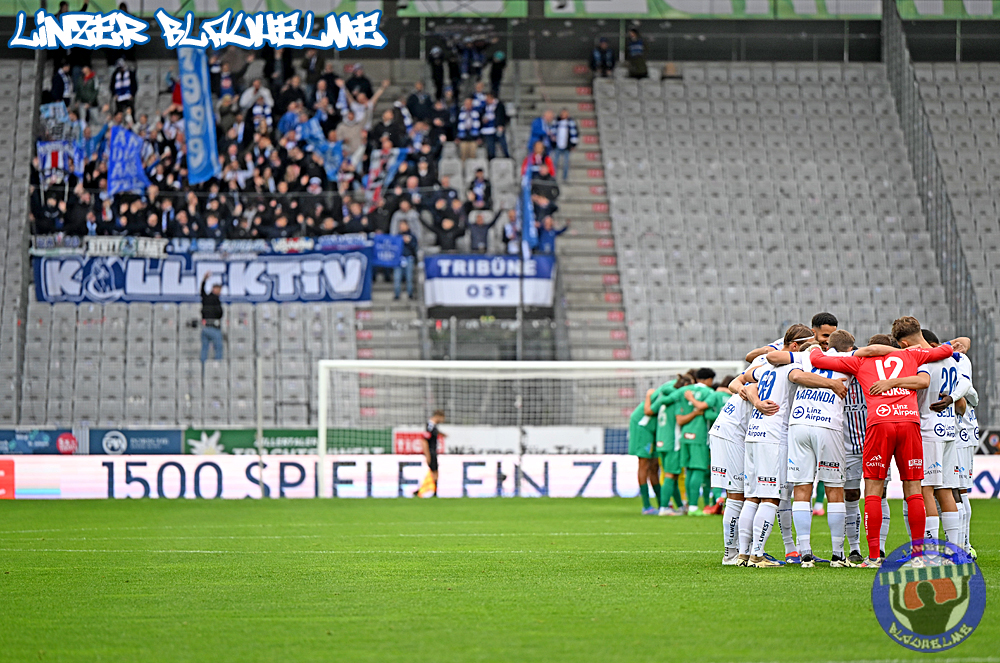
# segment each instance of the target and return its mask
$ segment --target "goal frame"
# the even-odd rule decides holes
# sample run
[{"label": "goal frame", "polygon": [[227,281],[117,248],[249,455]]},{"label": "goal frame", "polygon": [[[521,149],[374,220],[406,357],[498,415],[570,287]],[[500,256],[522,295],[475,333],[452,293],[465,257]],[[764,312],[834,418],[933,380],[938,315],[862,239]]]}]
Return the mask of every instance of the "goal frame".
[{"label": "goal frame", "polygon": [[[327,452],[329,385],[331,373],[336,370],[347,370],[360,373],[370,368],[373,372],[388,371],[417,372],[429,368],[444,374],[449,371],[462,372],[480,372],[483,379],[488,379],[489,371],[500,368],[511,370],[523,369],[528,372],[537,373],[539,378],[559,379],[559,374],[565,374],[568,380],[574,372],[594,371],[611,373],[615,371],[666,372],[689,369],[695,366],[711,368],[720,372],[729,371],[740,374],[747,364],[744,360],[716,361],[685,360],[673,361],[519,361],[459,360],[328,360],[317,361],[317,445],[318,467],[324,468]],[[326,497],[326,481],[325,472],[317,471],[317,496]],[[517,377],[500,375],[494,379],[515,379]]]}]

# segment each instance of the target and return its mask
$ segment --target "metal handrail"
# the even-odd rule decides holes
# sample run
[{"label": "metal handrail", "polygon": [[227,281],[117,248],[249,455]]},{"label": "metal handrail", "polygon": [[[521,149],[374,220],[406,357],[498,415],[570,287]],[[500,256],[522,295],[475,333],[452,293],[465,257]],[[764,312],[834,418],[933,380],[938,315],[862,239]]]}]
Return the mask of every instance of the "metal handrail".
[{"label": "metal handrail", "polygon": [[927,113],[920,94],[916,73],[911,61],[902,20],[894,0],[883,0],[883,58],[887,71],[887,76],[897,108],[937,264],[948,299],[949,311],[958,331],[972,337],[973,346],[969,354],[976,372],[975,381],[980,387],[980,403],[976,414],[984,426],[998,421],[995,364],[995,327],[990,313],[980,307],[962,246],[960,234]]}]

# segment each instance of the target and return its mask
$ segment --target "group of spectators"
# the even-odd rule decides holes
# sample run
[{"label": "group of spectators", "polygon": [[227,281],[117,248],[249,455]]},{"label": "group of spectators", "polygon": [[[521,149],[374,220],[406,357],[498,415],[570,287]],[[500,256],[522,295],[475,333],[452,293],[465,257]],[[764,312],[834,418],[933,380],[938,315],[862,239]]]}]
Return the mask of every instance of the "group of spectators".
[{"label": "group of spectators", "polygon": [[[637,79],[647,78],[648,74],[648,68],[645,53],[645,43],[637,28],[633,27],[629,29],[624,48],[625,57],[629,77]],[[607,38],[600,38],[592,51],[590,62],[590,67],[595,77],[608,77],[613,73],[617,60],[614,51]]]},{"label": "group of spectators", "polygon": [[[474,157],[481,145],[490,159],[510,156],[507,138],[509,118],[500,95],[506,59],[501,51],[486,57],[487,40],[472,39],[445,49],[432,47],[428,59],[435,90],[428,92],[420,81],[378,115],[374,110],[389,88],[388,80],[376,87],[358,63],[338,71],[322,50],[264,49],[252,53],[231,47],[209,54],[210,83],[215,107],[220,175],[200,185],[187,182],[185,129],[179,80],[169,74],[156,91],[164,109],[158,116],[136,112],[138,81],[132,63],[119,58],[107,69],[110,102],[99,104],[100,77],[88,54],[57,52],[46,102],[65,104],[68,118],[62,137],[72,146],[59,173],[37,159],[33,160],[31,212],[35,234],[122,235],[157,238],[266,239],[350,233],[392,233],[404,238],[404,265],[391,274],[399,297],[403,279],[411,296],[421,226],[440,251],[455,251],[466,234],[472,252],[522,252],[521,215],[514,209],[494,210],[492,185],[482,168],[468,185],[437,174],[443,150],[453,141],[462,160]],[[539,238],[535,251],[553,252],[557,234],[553,220],[559,195],[555,164],[561,164],[564,180],[569,175],[569,154],[579,141],[577,125],[565,111],[557,118],[549,111],[533,123],[532,152],[525,161]],[[142,162],[151,184],[144,191],[108,194],[108,141],[113,127],[125,127],[143,139]],[[491,229],[502,222],[502,246],[491,246]]]},{"label": "group of spectators", "polygon": [[[450,87],[437,87],[432,97],[420,82],[377,116],[374,110],[390,85],[387,80],[376,88],[360,64],[346,67],[342,75],[321,50],[266,49],[250,53],[234,48],[211,53],[209,63],[219,151],[220,176],[193,187],[187,181],[183,110],[179,81],[169,76],[159,94],[170,98],[159,117],[136,113],[137,78],[129,63],[119,59],[109,74],[110,103],[98,107],[98,75],[92,65],[69,52],[57,52],[47,102],[63,102],[68,110],[67,130],[62,134],[73,146],[54,186],[49,165],[33,161],[31,210],[36,234],[133,235],[154,237],[269,238],[396,230],[393,218],[404,207],[420,212],[443,250],[452,249],[472,210],[491,209],[490,186],[483,173],[469,188],[437,175],[444,148],[454,140],[467,159],[483,144],[489,157],[510,156],[506,136],[509,121],[504,103],[498,98],[505,61],[502,53],[495,54],[487,68],[477,41],[470,44]],[[143,165],[151,184],[145,191],[108,195],[108,138],[114,126],[126,127],[144,139]],[[485,67],[490,70],[489,88],[481,78]],[[463,83],[468,95],[459,101]],[[440,79],[432,60],[433,77]]]}]

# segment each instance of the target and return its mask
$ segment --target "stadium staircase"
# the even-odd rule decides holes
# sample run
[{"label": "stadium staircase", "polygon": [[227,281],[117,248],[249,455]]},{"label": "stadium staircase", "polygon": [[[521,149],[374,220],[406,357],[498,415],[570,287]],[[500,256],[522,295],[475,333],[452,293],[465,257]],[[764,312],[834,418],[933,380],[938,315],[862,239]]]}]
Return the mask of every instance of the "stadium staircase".
[{"label": "stadium staircase", "polygon": [[557,113],[565,107],[578,124],[580,136],[578,147],[571,153],[569,183],[564,183],[558,173],[561,193],[556,227],[569,222],[569,230],[558,238],[556,243],[560,274],[561,293],[565,311],[571,360],[626,360],[631,358],[626,314],[623,307],[618,265],[607,194],[589,70],[574,62],[545,62],[536,69],[521,97],[519,145],[525,145],[530,131],[530,121],[549,108]]},{"label": "stadium staircase", "polygon": [[15,61],[0,61],[0,161],[3,165],[0,169],[0,274],[0,389],[0,427],[16,424],[21,398],[21,369],[25,310],[29,278],[27,257],[28,233],[25,221],[27,217],[29,176],[34,140],[31,128],[37,120],[35,60]]},{"label": "stadium staircase", "polygon": [[[995,319],[1000,306],[1000,270],[997,266],[997,257],[1000,252],[1000,123],[1000,63],[926,63],[913,65],[939,161],[958,228],[962,251],[966,259],[980,310]],[[994,375],[1000,375],[1000,353],[994,352]],[[993,403],[1000,401],[993,385]]]}]

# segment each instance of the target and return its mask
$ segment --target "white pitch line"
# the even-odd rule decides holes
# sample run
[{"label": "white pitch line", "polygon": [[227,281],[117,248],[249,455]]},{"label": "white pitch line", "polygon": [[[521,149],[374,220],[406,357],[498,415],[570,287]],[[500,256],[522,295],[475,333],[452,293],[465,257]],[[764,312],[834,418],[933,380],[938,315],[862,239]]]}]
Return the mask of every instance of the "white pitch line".
[{"label": "white pitch line", "polygon": [[343,550],[325,551],[321,550],[303,551],[266,550],[250,551],[202,550],[185,550],[167,549],[163,550],[133,549],[59,549],[55,548],[35,549],[0,548],[0,552],[31,553],[67,553],[130,554],[142,553],[157,554],[215,554],[219,555],[295,554],[342,555],[391,554],[409,555],[434,554],[452,555],[485,554],[493,555],[514,554],[563,555],[584,554],[662,554],[666,552],[673,554],[711,554],[719,551],[701,550],[549,550],[540,551],[528,550]]},{"label": "white pitch line", "polygon": [[[50,537],[61,542],[66,541],[124,541],[128,540],[147,541],[154,539],[182,540],[197,539],[243,540],[298,539],[310,539],[323,538],[322,535],[274,535],[212,536],[208,535],[202,536],[180,536],[163,535],[154,537],[128,536],[102,537],[91,537],[87,536],[77,537]],[[30,542],[44,540],[35,537],[20,539],[12,539],[8,542]]]},{"label": "white pitch line", "polygon": [[[502,533],[443,533],[349,534],[297,535],[213,535],[191,536],[181,535],[131,536],[97,537],[86,536],[76,537],[49,537],[55,540],[66,541],[144,540],[155,538],[173,540],[196,539],[285,539],[308,538],[436,538],[440,537],[455,538],[501,538],[524,537],[599,537],[662,536],[662,532],[514,532]],[[10,540],[17,542],[37,541],[40,537],[28,537]],[[698,534],[694,532],[671,532],[671,534]]]},{"label": "white pitch line", "polygon": [[[966,657],[964,658],[933,658],[934,663],[1000,663],[1000,658],[992,657]],[[817,661],[813,663],[913,663],[917,658],[908,659],[865,659],[834,661]],[[734,663],[781,663],[777,661],[756,661],[754,662],[731,662]]]},{"label": "white pitch line", "polygon": [[[222,524],[201,524],[150,526],[59,528],[41,529],[0,530],[0,535],[26,533],[63,532],[98,531],[166,530],[179,529],[202,529],[248,527],[256,528],[275,527],[359,527],[370,528],[386,526],[413,526],[475,524],[495,524],[495,521],[478,521],[458,520],[454,521],[396,521],[374,522],[339,522],[335,521],[304,523],[244,523]],[[573,521],[577,523],[586,523],[621,524],[621,521],[614,521],[606,519],[585,519]],[[686,533],[671,529],[667,530],[672,534],[681,534]],[[651,534],[659,534],[663,532],[651,532]]]}]

